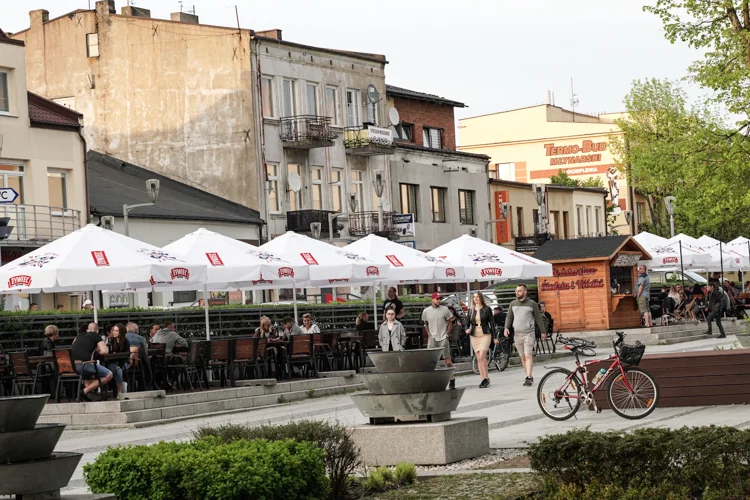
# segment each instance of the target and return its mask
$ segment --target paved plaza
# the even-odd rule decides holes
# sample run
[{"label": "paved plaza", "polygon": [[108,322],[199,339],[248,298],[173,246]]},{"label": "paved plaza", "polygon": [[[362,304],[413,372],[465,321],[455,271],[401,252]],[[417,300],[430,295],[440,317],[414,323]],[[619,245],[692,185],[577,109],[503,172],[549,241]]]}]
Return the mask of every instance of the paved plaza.
[{"label": "paved plaza", "polygon": [[[490,445],[494,448],[524,447],[541,436],[589,426],[594,431],[617,429],[622,430],[660,426],[675,428],[686,425],[693,426],[720,424],[742,428],[750,426],[750,415],[745,406],[691,407],[658,409],[646,419],[634,421],[623,419],[606,410],[600,414],[582,409],[575,418],[562,422],[553,421],[542,414],[536,402],[536,387],[522,387],[524,376],[520,367],[512,367],[501,373],[491,372],[491,388],[478,389],[479,377],[472,375],[457,377],[457,386],[468,388],[455,415],[464,417],[485,416],[489,419]],[[65,431],[57,449],[84,453],[83,458],[66,492],[81,493],[86,491],[82,473],[82,465],[93,460],[109,446],[131,444],[148,444],[166,440],[180,441],[190,438],[194,430],[202,426],[216,426],[228,423],[258,425],[268,423],[278,424],[300,419],[333,419],[347,426],[367,423],[347,394],[251,411],[138,429],[129,429]],[[648,346],[646,353],[657,353],[711,350],[718,346],[731,347],[736,337],[730,336],[725,339],[708,339],[668,346]],[[572,359],[559,359],[539,364],[535,369],[535,381],[539,381],[545,372],[544,365],[572,368]],[[604,357],[611,352],[611,348],[601,347],[597,351],[599,357]]]}]

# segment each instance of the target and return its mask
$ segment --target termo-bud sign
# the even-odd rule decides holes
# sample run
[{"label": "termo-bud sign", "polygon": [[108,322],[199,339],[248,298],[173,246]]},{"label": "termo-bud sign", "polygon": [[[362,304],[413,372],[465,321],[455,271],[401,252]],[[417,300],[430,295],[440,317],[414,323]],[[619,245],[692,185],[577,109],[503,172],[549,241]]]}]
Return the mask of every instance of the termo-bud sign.
[{"label": "termo-bud sign", "polygon": [[[601,161],[601,152],[605,151],[607,147],[607,142],[594,142],[590,140],[584,140],[580,146],[578,144],[559,146],[556,147],[554,143],[544,144],[545,151],[547,157],[563,156],[557,158],[550,158],[550,166],[556,166],[581,163],[597,162]],[[572,156],[564,156],[562,155],[574,155]]]}]

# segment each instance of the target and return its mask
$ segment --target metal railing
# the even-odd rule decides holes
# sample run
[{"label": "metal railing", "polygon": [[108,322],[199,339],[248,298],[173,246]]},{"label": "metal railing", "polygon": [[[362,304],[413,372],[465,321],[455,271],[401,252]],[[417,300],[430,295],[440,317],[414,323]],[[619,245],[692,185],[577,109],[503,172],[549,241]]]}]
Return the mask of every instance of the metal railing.
[{"label": "metal railing", "polygon": [[[308,210],[288,211],[286,214],[286,225],[287,231],[292,231],[300,233],[310,233],[310,224],[316,222],[321,224],[321,234],[328,235],[329,229],[328,218],[328,214],[333,211],[306,209]],[[334,224],[334,231],[336,228],[336,224]]]},{"label": "metal railing", "polygon": [[295,116],[281,118],[281,124],[280,137],[283,142],[312,143],[329,142],[335,141],[336,133],[332,130],[330,125],[331,119],[327,117],[312,115],[299,115]]},{"label": "metal railing", "polygon": [[398,232],[393,221],[393,216],[396,212],[383,212],[383,230],[379,231],[379,216],[377,211],[371,211],[369,212],[356,212],[349,215],[349,235],[356,237],[363,237],[373,233],[386,238],[393,238]]},{"label": "metal railing", "polygon": [[10,219],[8,225],[15,227],[7,241],[17,241],[45,243],[57,239],[81,228],[81,214],[79,210],[65,209],[67,208],[36,205],[12,204],[8,205],[0,205],[0,217],[6,217]]},{"label": "metal railing", "polygon": [[392,133],[390,129],[368,125],[348,127],[344,129],[344,144],[346,148],[363,148],[372,146],[388,148],[393,148],[393,140]]}]

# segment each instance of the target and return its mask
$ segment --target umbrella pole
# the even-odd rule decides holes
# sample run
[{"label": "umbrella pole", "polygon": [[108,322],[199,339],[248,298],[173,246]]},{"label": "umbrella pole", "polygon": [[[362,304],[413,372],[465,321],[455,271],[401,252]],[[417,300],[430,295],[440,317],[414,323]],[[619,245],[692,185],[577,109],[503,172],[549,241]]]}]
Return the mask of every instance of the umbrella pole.
[{"label": "umbrella pole", "polygon": [[204,299],[205,326],[206,330],[206,340],[210,340],[210,336],[209,313],[209,294],[207,285],[204,285],[203,295]]},{"label": "umbrella pole", "polygon": [[377,308],[376,287],[376,283],[377,282],[373,281],[372,291],[373,305],[373,314],[374,320],[373,324],[376,325],[378,324],[377,315]]},{"label": "umbrella pole", "polygon": [[294,318],[295,324],[298,324],[298,308],[296,292],[296,281],[293,281],[293,300],[294,314]]},{"label": "umbrella pole", "polygon": [[721,277],[721,281],[720,286],[723,287],[724,279],[723,255],[722,243],[720,240],[719,247],[720,251]]},{"label": "umbrella pole", "polygon": [[467,311],[471,309],[472,302],[471,299],[471,295],[470,284],[471,284],[468,280],[467,282],[467,302],[466,300],[467,307]]},{"label": "umbrella pole", "polygon": [[680,239],[679,244],[680,259],[681,275],[681,280],[683,292],[685,290],[684,275],[684,271],[683,256],[681,240]]},{"label": "umbrella pole", "polygon": [[97,290],[95,285],[93,288],[92,296],[93,294],[93,303],[94,319],[94,323],[98,323],[98,305],[99,307],[98,295]]}]

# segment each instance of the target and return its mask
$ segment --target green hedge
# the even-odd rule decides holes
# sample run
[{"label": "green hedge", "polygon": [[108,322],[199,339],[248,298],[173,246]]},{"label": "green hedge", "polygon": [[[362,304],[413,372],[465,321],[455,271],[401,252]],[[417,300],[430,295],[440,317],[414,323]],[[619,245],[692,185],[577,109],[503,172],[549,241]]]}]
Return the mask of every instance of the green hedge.
[{"label": "green hedge", "polygon": [[[630,433],[615,431],[599,433],[586,430],[576,430],[563,434],[548,436],[530,446],[531,467],[543,474],[548,486],[559,493],[568,491],[572,496],[551,496],[551,498],[620,498],[617,492],[642,491],[643,497],[664,498],[655,492],[671,491],[676,499],[689,498],[718,499],[750,498],[750,430],[741,430],[731,427],[710,426],[676,429],[654,428],[638,429]],[[580,495],[594,488],[593,484],[600,492],[592,497]]]},{"label": "green hedge", "polygon": [[208,438],[186,443],[162,442],[158,444],[111,448],[99,455],[95,461],[84,466],[84,477],[92,493],[115,493],[119,500],[207,500],[282,499],[324,499],[328,497],[330,489],[324,466],[324,451],[313,444],[289,440],[272,442],[264,440],[246,441],[242,440],[226,444],[215,438]]},{"label": "green hedge", "polygon": [[347,498],[348,492],[348,478],[360,464],[359,450],[352,440],[346,428],[340,425],[326,422],[305,420],[282,425],[266,425],[255,427],[250,427],[230,424],[213,428],[208,427],[200,428],[195,435],[199,440],[209,437],[218,439],[226,443],[230,443],[240,440],[248,440],[261,439],[272,441],[292,439],[296,441],[314,443],[325,451],[325,461],[326,471],[330,480],[331,492],[330,498],[335,499]]}]

